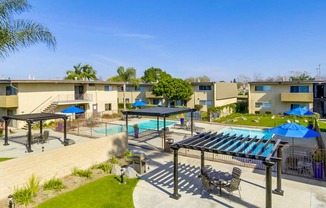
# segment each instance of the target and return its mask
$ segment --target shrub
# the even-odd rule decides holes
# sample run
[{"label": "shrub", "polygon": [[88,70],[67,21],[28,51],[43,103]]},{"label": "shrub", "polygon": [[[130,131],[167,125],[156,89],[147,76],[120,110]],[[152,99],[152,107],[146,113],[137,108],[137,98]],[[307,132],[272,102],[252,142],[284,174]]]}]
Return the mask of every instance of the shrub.
[{"label": "shrub", "polygon": [[32,174],[31,179],[30,177],[27,184],[27,188],[31,191],[32,196],[34,197],[36,196],[38,191],[39,191],[40,183],[40,179],[35,176],[35,174]]},{"label": "shrub", "polygon": [[54,190],[59,191],[65,188],[66,187],[63,183],[61,179],[54,178],[50,179],[51,180],[45,182],[43,186],[43,189],[46,190]]},{"label": "shrub", "polygon": [[313,155],[313,161],[318,162],[322,162],[323,160],[323,156],[321,150],[317,150]]},{"label": "shrub", "polygon": [[97,167],[94,168],[102,170],[104,173],[109,173],[110,172],[112,168],[112,164],[105,163],[101,163],[95,166]]},{"label": "shrub", "polygon": [[198,111],[199,111],[204,107],[201,105],[197,104],[193,107]]},{"label": "shrub", "polygon": [[93,178],[92,177],[92,171],[88,169],[85,170],[79,169],[76,167],[75,167],[72,172],[72,173],[74,176],[85,177],[89,179]]},{"label": "shrub", "polygon": [[270,111],[265,111],[266,116],[267,115],[271,115],[273,113]]},{"label": "shrub", "polygon": [[19,204],[24,204],[26,207],[30,202],[31,204],[32,198],[32,194],[31,190],[26,187],[23,187],[19,188],[15,187],[14,190],[13,197],[16,203],[17,202]]},{"label": "shrub", "polygon": [[118,158],[114,156],[108,161],[112,164],[118,164]]},{"label": "shrub", "polygon": [[262,113],[259,111],[255,111],[256,116],[257,115],[260,115]]},{"label": "shrub", "polygon": [[129,157],[133,155],[133,152],[131,151],[127,151],[124,153],[124,157]]}]

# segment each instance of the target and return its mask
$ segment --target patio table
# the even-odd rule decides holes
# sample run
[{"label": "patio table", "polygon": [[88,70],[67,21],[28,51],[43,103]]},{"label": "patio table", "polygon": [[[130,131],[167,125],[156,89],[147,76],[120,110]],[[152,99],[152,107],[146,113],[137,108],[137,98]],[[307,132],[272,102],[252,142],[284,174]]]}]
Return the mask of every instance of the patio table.
[{"label": "patio table", "polygon": [[208,176],[211,181],[219,188],[219,196],[222,196],[222,189],[223,185],[225,185],[228,179],[229,181],[230,177],[232,177],[230,173],[228,172],[223,172],[219,170],[219,171],[214,170],[210,172],[209,172]]}]

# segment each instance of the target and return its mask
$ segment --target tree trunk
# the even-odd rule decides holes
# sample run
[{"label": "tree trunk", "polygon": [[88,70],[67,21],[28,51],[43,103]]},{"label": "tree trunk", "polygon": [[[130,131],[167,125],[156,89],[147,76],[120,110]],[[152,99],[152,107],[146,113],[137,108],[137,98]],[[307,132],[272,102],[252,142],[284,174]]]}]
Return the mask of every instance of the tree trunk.
[{"label": "tree trunk", "polygon": [[124,111],[126,111],[126,107],[125,98],[126,87],[126,83],[124,81],[123,88],[123,99]]}]

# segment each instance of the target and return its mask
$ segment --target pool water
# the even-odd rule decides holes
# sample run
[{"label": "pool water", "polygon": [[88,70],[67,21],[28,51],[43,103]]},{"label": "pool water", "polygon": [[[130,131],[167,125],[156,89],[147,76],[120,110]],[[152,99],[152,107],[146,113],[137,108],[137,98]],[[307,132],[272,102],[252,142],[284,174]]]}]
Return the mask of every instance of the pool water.
[{"label": "pool water", "polygon": [[268,139],[272,138],[273,135],[274,134],[267,131],[259,130],[244,129],[240,128],[226,128],[219,132],[220,133],[226,134],[230,133],[230,135],[234,135],[239,136],[243,135],[245,137],[250,136],[250,138],[257,136],[258,140],[259,139],[263,137],[265,138],[263,139]]},{"label": "pool water", "polygon": [[[134,132],[133,124],[138,124],[139,128],[139,132],[142,132],[148,130],[157,130],[157,120],[148,120],[144,121],[136,123],[132,123],[128,125],[128,134],[133,134]],[[126,129],[125,125],[120,125],[122,126],[111,126],[106,129],[107,128],[102,128],[94,129],[95,133],[104,134],[107,132],[108,135],[116,134],[122,132],[124,132]],[[176,123],[177,122],[167,121],[166,122],[166,127],[168,127]],[[163,128],[165,122],[160,120],[159,123],[159,129]]]}]

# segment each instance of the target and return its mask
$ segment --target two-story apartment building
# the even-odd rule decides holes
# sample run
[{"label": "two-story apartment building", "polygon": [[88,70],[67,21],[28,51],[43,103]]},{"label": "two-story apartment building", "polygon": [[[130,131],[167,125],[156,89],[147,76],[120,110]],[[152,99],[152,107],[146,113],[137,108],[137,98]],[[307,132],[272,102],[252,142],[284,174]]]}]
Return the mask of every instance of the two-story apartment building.
[{"label": "two-story apartment building", "polygon": [[[98,81],[86,81],[64,80],[0,80],[0,116],[7,115],[24,114],[46,112],[52,112],[57,113],[66,108],[72,105],[78,106],[86,111],[84,115],[88,118],[98,114],[98,112],[111,114],[119,112],[117,103],[118,91],[117,89],[122,83],[113,83]],[[15,127],[20,127],[25,124],[18,122],[10,124]]]},{"label": "two-story apartment building", "polygon": [[248,102],[249,102],[248,108],[250,113],[254,114],[256,112],[265,113],[263,112],[269,111],[273,114],[283,114],[284,112],[294,108],[301,107],[305,108],[318,113],[324,118],[326,115],[326,105],[325,101],[326,91],[325,93],[326,81],[283,81],[281,82],[250,82]]},{"label": "two-story apartment building", "polygon": [[[197,105],[201,105],[203,106],[202,110],[207,112],[207,108],[211,106],[218,107],[238,102],[237,101],[237,87],[236,83],[216,82],[192,82],[191,85],[194,93],[189,101],[181,100],[170,101],[169,106],[184,106],[188,107],[193,108]],[[168,104],[164,100],[163,96],[156,96],[152,94],[152,88],[155,83],[142,83],[137,87],[132,84],[127,84],[126,88],[125,97],[125,101],[128,103],[132,103],[138,100],[141,100],[149,104],[154,105],[160,105],[167,106]],[[118,102],[123,103],[123,88],[118,88]]]}]

